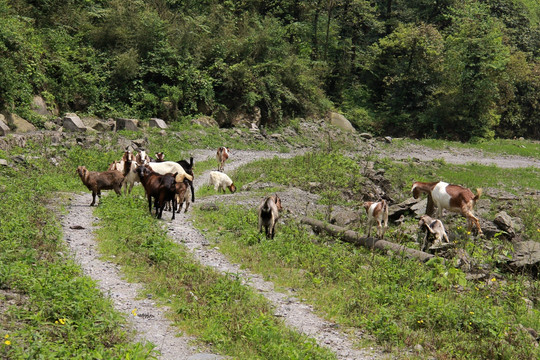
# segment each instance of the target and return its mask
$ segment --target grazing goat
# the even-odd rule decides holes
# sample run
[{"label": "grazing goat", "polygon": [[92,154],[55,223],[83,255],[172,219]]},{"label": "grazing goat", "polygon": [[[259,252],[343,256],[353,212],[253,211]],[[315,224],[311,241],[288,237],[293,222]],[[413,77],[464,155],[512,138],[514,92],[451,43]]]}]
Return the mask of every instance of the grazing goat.
[{"label": "grazing goat", "polygon": [[273,239],[275,234],[275,225],[279,217],[279,213],[282,209],[281,201],[277,194],[266,197],[258,207],[258,213],[259,221],[258,225],[259,233],[262,233],[262,228],[264,225],[266,238]]},{"label": "grazing goat", "polygon": [[228,176],[224,173],[217,171],[211,171],[210,174],[210,184],[214,186],[215,191],[221,191],[226,192],[225,188],[229,189],[232,194],[236,191],[236,187],[233,183],[229,176]]},{"label": "grazing goat", "polygon": [[468,224],[468,230],[471,231],[474,222],[479,236],[483,234],[477,217],[475,217],[472,211],[477,201],[480,197],[482,193],[482,189],[477,189],[477,195],[474,195],[471,190],[457,185],[453,185],[440,181],[438,182],[414,182],[411,190],[415,199],[419,197],[422,192],[428,194],[428,201],[426,211],[426,215],[432,215],[436,205],[437,209],[437,217],[440,218],[442,217],[443,208],[453,212],[461,213],[467,220]]},{"label": "grazing goat", "polygon": [[449,244],[449,240],[443,224],[440,220],[434,219],[427,215],[423,215],[420,219],[419,224],[420,228],[427,231],[426,232],[421,249],[423,252],[430,236],[434,237],[434,242],[433,240],[434,245],[439,245],[444,241]]},{"label": "grazing goat", "polygon": [[145,165],[149,163],[150,163],[150,158],[147,154],[145,150],[142,150],[136,155],[135,160],[138,165]]},{"label": "grazing goat", "polygon": [[[148,166],[142,165],[137,167],[136,172],[138,175],[145,190],[147,197],[150,214],[152,210],[152,198],[154,198],[154,206],[156,210],[156,216],[159,220],[162,216],[165,205],[168,201],[172,201],[173,210],[176,208],[176,180],[177,173],[171,174],[170,173],[162,175],[151,170]],[[172,218],[173,221],[175,218],[175,211],[173,211]]]},{"label": "grazing goat", "polygon": [[[109,170],[116,170],[121,172],[124,176],[122,187],[124,188],[124,195],[130,194],[135,183],[140,183],[139,177],[135,171],[137,164],[135,160],[129,160],[134,158],[129,156],[127,150],[126,152],[121,160],[113,162],[109,167]],[[129,183],[129,189],[127,188]]]},{"label": "grazing goat", "polygon": [[151,162],[148,164],[154,172],[163,175],[169,173],[177,173],[176,178],[176,182],[182,182],[184,178],[186,178],[191,181],[193,181],[193,176],[187,174],[181,165],[175,162],[171,161],[165,161],[163,162]]},{"label": "grazing goat", "polygon": [[156,157],[154,162],[161,162],[165,161],[164,157],[164,153],[162,152],[157,152],[159,153],[155,153],[155,157]]},{"label": "grazing goat", "polygon": [[121,187],[124,176],[118,171],[114,170],[110,170],[103,172],[98,172],[90,171],[84,166],[78,166],[77,172],[83,183],[92,193],[93,199],[90,206],[94,205],[96,201],[96,194],[101,201],[101,190],[114,190],[119,195],[121,195]]},{"label": "grazing goat", "polygon": [[224,165],[229,156],[229,151],[230,151],[228,147],[219,147],[216,154],[216,158],[218,163],[218,171],[224,171]]},{"label": "grazing goat", "polygon": [[367,237],[370,237],[371,229],[373,225],[374,221],[377,221],[377,235],[379,239],[383,239],[385,233],[388,227],[388,203],[384,200],[377,202],[364,202],[363,205],[366,211],[368,220],[367,223],[368,230]]},{"label": "grazing goat", "polygon": [[[181,160],[176,163],[180,164],[187,174],[191,175],[193,179],[194,177],[194,171],[193,173],[194,164],[193,157],[190,157],[190,161],[185,160]],[[194,191],[193,180],[190,183],[191,194],[192,198],[191,201],[195,203]]]},{"label": "grazing goat", "polygon": [[191,197],[189,192],[187,190],[191,183],[192,186],[192,182],[191,182],[187,179],[184,179],[184,181],[180,183],[176,183],[176,201],[178,209],[177,212],[180,213],[183,205],[185,204],[185,208],[184,212],[187,212],[191,202]]}]

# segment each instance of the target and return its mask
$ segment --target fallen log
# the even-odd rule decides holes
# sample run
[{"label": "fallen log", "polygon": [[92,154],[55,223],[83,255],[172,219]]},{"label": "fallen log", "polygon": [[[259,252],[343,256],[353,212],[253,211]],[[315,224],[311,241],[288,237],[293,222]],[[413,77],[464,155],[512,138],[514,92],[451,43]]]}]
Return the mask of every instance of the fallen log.
[{"label": "fallen log", "polygon": [[415,258],[423,262],[425,262],[434,257],[434,255],[387,241],[378,239],[371,237],[362,237],[357,232],[350,230],[314,219],[306,217],[301,217],[300,222],[311,226],[315,232],[319,233],[323,231],[345,242],[353,244],[357,246],[363,246],[370,249],[389,250],[399,254],[402,254],[411,258]]}]

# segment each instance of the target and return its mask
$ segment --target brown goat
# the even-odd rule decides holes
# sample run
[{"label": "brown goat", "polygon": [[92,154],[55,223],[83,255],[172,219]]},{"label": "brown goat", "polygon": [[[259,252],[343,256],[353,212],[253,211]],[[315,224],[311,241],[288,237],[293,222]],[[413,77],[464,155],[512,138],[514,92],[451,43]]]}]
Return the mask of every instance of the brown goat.
[{"label": "brown goat", "polygon": [[161,175],[153,171],[147,166],[142,165],[137,167],[136,172],[138,175],[145,190],[147,197],[150,214],[152,211],[152,198],[154,198],[154,204],[156,211],[156,216],[159,220],[162,216],[162,214],[165,206],[168,201],[172,201],[173,214],[172,215],[172,220],[175,220],[176,197],[175,199],[176,189],[176,179],[177,173],[173,174],[166,173],[168,174]]},{"label": "brown goat", "polygon": [[259,224],[259,233],[262,232],[262,228],[264,225],[266,238],[270,238],[273,239],[275,234],[275,225],[279,217],[279,213],[282,209],[281,201],[277,194],[266,197],[259,206],[258,210]]},{"label": "brown goat", "polygon": [[77,172],[83,183],[92,193],[93,199],[90,205],[91,206],[95,205],[96,195],[97,195],[100,201],[101,195],[101,190],[114,190],[119,195],[121,195],[121,188],[124,177],[119,171],[113,170],[102,172],[89,171],[85,166],[78,166]]}]

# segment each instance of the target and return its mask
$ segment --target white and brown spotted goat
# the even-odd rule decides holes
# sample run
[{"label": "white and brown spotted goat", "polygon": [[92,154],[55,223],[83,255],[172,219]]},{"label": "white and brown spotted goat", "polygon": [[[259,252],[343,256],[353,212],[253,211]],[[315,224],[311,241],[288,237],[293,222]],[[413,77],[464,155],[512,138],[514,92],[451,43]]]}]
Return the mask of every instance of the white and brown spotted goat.
[{"label": "white and brown spotted goat", "polygon": [[437,209],[437,216],[440,220],[442,216],[443,209],[460,213],[467,219],[468,225],[468,230],[471,231],[473,224],[477,227],[478,235],[482,235],[482,231],[479,222],[478,218],[474,216],[473,209],[477,201],[480,197],[482,193],[482,189],[477,189],[477,195],[474,195],[471,190],[458,185],[453,185],[439,180],[439,182],[414,182],[411,190],[415,199],[419,197],[422,192],[428,194],[428,201],[426,211],[426,215],[432,215],[436,205]]},{"label": "white and brown spotted goat", "polygon": [[228,147],[223,147],[223,146],[218,148],[216,155],[216,159],[218,163],[218,171],[224,172],[224,165],[226,161],[229,157],[229,151],[230,151]]},{"label": "white and brown spotted goat", "polygon": [[363,206],[366,210],[368,221],[367,220],[368,232],[367,237],[370,237],[371,229],[375,220],[377,223],[377,236],[382,239],[388,227],[388,203],[384,200],[377,202],[364,202]]}]

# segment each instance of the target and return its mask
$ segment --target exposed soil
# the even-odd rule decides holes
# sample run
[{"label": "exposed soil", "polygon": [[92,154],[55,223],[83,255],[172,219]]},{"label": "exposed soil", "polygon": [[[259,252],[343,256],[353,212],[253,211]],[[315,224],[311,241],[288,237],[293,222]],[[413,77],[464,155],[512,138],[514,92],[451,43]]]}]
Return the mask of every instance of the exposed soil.
[{"label": "exposed soil", "polygon": [[[171,326],[165,315],[168,309],[164,307],[158,307],[152,299],[141,293],[142,285],[125,281],[120,268],[111,262],[100,260],[93,235],[95,219],[89,206],[91,195],[86,193],[73,195],[72,202],[68,208],[69,214],[63,218],[64,238],[86,274],[96,280],[100,289],[112,299],[116,308],[125,314],[133,324],[137,340],[153,342],[161,353],[160,359],[216,359],[221,357],[200,350],[193,345],[192,338],[184,335],[177,336],[179,331]],[[202,264],[211,267],[224,274],[235,274],[241,278],[243,283],[255,289],[269,300],[275,307],[275,315],[283,318],[286,324],[315,339],[319,345],[329,348],[341,359],[378,359],[385,357],[379,349],[356,349],[353,342],[365,336],[360,332],[342,328],[317,316],[314,311],[313,307],[297,299],[292,289],[285,292],[275,291],[273,283],[265,280],[259,275],[241,268],[239,264],[232,263],[220,252],[218,247],[212,245],[212,239],[208,239],[193,226],[189,210],[187,214],[181,213],[172,223],[166,215],[164,222],[172,239],[189,249]],[[424,161],[443,158],[446,162],[460,164],[470,162],[495,165],[505,168],[534,166],[540,168],[540,161],[533,159],[506,156],[487,158],[479,153],[467,151],[461,154],[450,151],[439,151],[417,147],[409,147],[391,152],[380,152],[379,156],[389,156],[395,159],[415,158]],[[316,210],[317,196],[295,188],[285,189],[283,204],[290,216],[304,215]],[[301,150],[293,153],[279,153],[248,151],[234,151],[230,159],[224,167],[227,172],[247,163],[262,158],[283,157],[291,157],[305,151]],[[226,201],[231,200],[255,208],[261,199],[241,191],[235,194],[205,197],[204,202]],[[214,150],[201,150],[193,152],[195,163],[215,156]],[[207,172],[194,180],[197,188],[207,183],[209,176]],[[136,309],[137,317],[131,312]]]}]

